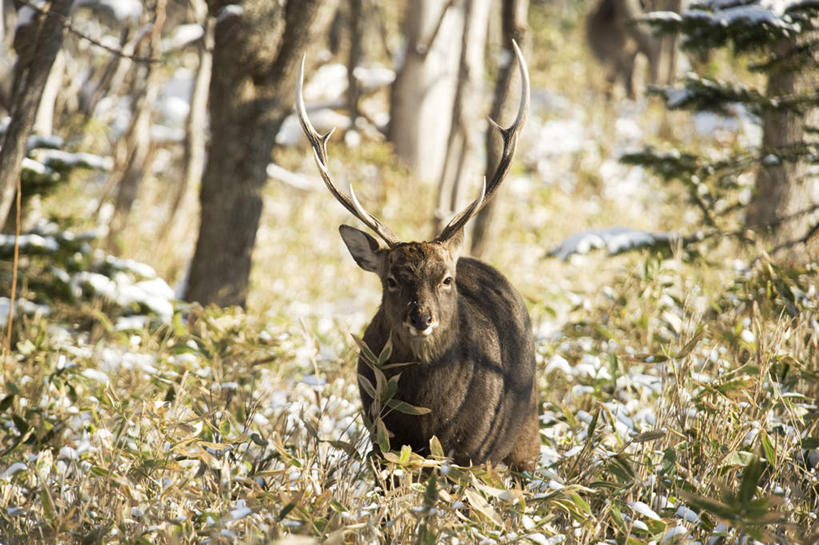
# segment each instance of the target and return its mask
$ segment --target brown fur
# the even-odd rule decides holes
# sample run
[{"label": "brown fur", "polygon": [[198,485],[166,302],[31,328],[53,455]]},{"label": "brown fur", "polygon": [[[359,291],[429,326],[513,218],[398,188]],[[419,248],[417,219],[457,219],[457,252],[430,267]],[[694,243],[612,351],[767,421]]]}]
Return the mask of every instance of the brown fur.
[{"label": "brown fur", "polygon": [[[645,55],[648,65],[647,83],[651,84],[670,83],[672,76],[671,71],[663,79],[662,70],[672,71],[673,58],[664,59],[663,56],[673,57],[673,42],[664,47],[671,50],[663,52],[663,40],[638,24],[638,18],[644,14],[639,0],[599,0],[586,18],[586,40],[595,58],[606,68],[610,94],[613,85],[620,81],[624,87],[628,98],[635,98],[634,71],[637,54]],[[661,0],[652,0],[656,3],[662,3]]]},{"label": "brown fur", "polygon": [[[410,445],[415,452],[428,453],[429,440],[434,435],[438,437],[444,450],[456,463],[464,465],[504,461],[517,468],[532,469],[540,449],[534,377],[535,365],[534,345],[528,312],[519,294],[497,270],[477,260],[456,257],[461,237],[452,243],[438,242],[403,243],[391,249],[380,248],[375,240],[360,231],[353,230],[369,238],[369,245],[377,257],[377,271],[384,285],[382,304],[364,333],[364,341],[376,355],[392,337],[393,347],[390,363],[411,361],[415,364],[386,371],[387,377],[401,372],[396,399],[432,410],[427,415],[415,416],[393,411],[380,415],[392,435],[391,446]],[[413,320],[411,306],[423,314],[427,312],[440,323],[428,337],[413,336],[406,322]],[[361,358],[357,372],[375,384],[373,372]],[[342,234],[359,264],[368,257],[355,254],[362,247],[349,243],[343,226]],[[372,398],[360,388],[364,409],[371,419]],[[441,282],[447,276],[455,277],[450,289]],[[399,289],[390,289],[389,277],[397,281]]]}]

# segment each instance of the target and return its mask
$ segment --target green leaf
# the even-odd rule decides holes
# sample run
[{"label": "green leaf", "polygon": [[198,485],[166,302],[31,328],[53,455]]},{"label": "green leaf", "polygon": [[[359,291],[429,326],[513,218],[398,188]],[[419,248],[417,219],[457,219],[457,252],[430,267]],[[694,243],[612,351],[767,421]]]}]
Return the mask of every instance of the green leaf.
[{"label": "green leaf", "polygon": [[684,490],[679,490],[678,495],[696,511],[702,511],[720,518],[727,519],[734,519],[739,516],[736,509],[719,501],[701,495],[688,492]]},{"label": "green leaf", "polygon": [[412,448],[407,445],[402,445],[399,457],[399,464],[404,465],[408,464],[412,453]]},{"label": "green leaf", "polygon": [[5,396],[1,401],[0,399],[0,411],[4,411],[8,409],[12,404],[15,396],[15,394],[10,394]]},{"label": "green leaf", "polygon": [[290,502],[281,509],[277,517],[280,523],[296,506],[296,502]]},{"label": "green leaf", "polygon": [[693,336],[680,350],[674,357],[676,359],[681,359],[685,357],[691,353],[697,345],[702,339],[705,333],[705,327],[701,324],[697,329]]},{"label": "green leaf", "polygon": [[377,362],[379,367],[382,367],[388,362],[393,350],[392,336],[390,336],[384,346],[378,358]]},{"label": "green leaf", "polygon": [[385,375],[381,369],[375,366],[372,366],[371,369],[373,372],[375,379],[376,379],[375,390],[378,395],[374,399],[382,400],[381,396],[387,387],[387,380]]},{"label": "green leaf", "polygon": [[806,449],[819,449],[819,438],[815,437],[807,437],[801,440],[801,448]]},{"label": "green leaf", "polygon": [[490,521],[499,526],[502,525],[501,519],[497,512],[478,492],[471,488],[467,488],[465,491],[465,495],[468,502],[473,508],[480,513]]},{"label": "green leaf", "polygon": [[393,398],[386,401],[387,406],[403,414],[412,415],[420,415],[427,414],[431,412],[430,408],[415,406],[410,404]]},{"label": "green leaf", "polygon": [[[437,484],[437,480],[434,474],[430,474],[425,487],[424,502],[428,508],[432,508],[437,503],[438,497]],[[403,456],[404,447],[402,447],[402,454]]]},{"label": "green leaf", "polygon": [[429,440],[430,452],[432,456],[440,458],[444,458],[444,452],[441,444],[437,436],[433,435]]},{"label": "green leaf", "polygon": [[390,451],[389,434],[383,421],[380,417],[375,422],[375,438],[378,445],[382,453],[386,453]]},{"label": "green leaf", "polygon": [[776,467],[776,450],[769,437],[767,433],[763,432],[761,435],[761,441],[762,447],[765,457],[768,462],[772,467]]},{"label": "green leaf", "polygon": [[17,415],[12,415],[12,419],[16,427],[21,435],[25,434],[28,430],[30,426],[29,426],[27,422]]},{"label": "green leaf", "polygon": [[377,399],[375,387],[372,384],[368,378],[361,374],[359,374],[358,377],[359,383],[362,387],[365,392],[373,399]]},{"label": "green leaf", "polygon": [[631,440],[634,443],[641,443],[653,441],[665,437],[667,431],[659,429],[661,430],[652,430],[635,435]]},{"label": "green leaf", "polygon": [[746,466],[753,462],[756,458],[752,453],[745,451],[736,451],[731,454],[730,465]]},{"label": "green leaf", "polygon": [[331,440],[327,442],[336,449],[342,450],[346,454],[352,458],[359,459],[360,457],[359,453],[355,446],[349,442],[340,440]]},{"label": "green leaf", "polygon": [[388,404],[388,401],[394,397],[398,390],[398,382],[400,379],[400,373],[389,378],[384,389],[380,394],[380,398],[382,403]]},{"label": "green leaf", "polygon": [[592,437],[597,425],[600,414],[600,409],[598,409],[593,416],[593,417],[588,426],[587,431],[587,436],[590,441]]},{"label": "green leaf", "polygon": [[676,451],[673,447],[668,447],[664,452],[662,460],[662,471],[665,473],[669,473],[675,469],[676,465]]},{"label": "green leaf", "polygon": [[581,511],[587,515],[591,515],[591,510],[589,504],[581,497],[576,493],[570,493],[569,495],[572,500],[575,504]]},{"label": "green leaf", "polygon": [[763,469],[763,464],[756,456],[753,461],[746,466],[743,472],[738,498],[742,506],[748,506],[755,495],[756,491]]},{"label": "green leaf", "polygon": [[41,504],[43,508],[43,514],[46,519],[50,522],[54,521],[55,515],[55,507],[50,492],[44,482],[41,487]]},{"label": "green leaf", "polygon": [[355,335],[352,335],[353,338],[360,350],[362,357],[367,364],[372,367],[378,363],[378,359],[362,339]]}]

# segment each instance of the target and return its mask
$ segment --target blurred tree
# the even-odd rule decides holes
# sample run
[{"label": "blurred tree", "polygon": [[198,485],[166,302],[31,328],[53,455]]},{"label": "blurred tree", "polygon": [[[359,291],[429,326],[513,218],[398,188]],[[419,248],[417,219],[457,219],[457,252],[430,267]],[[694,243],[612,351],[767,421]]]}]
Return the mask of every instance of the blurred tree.
[{"label": "blurred tree", "polygon": [[[815,132],[819,127],[819,111],[816,107],[816,94],[819,89],[819,76],[814,56],[810,67],[801,62],[780,62],[768,72],[766,98],[775,100],[814,96],[812,107],[806,108],[766,109],[762,115],[763,136],[762,151],[766,154],[756,175],[756,189],[748,211],[746,224],[751,227],[776,224],[777,217],[791,215],[819,201],[815,187],[817,183],[816,172],[811,176],[808,171],[809,155],[780,159],[781,154],[807,146],[804,151],[812,154],[812,161],[817,164],[817,141]],[[803,44],[801,40],[786,38],[773,43],[771,54],[778,59],[792,59]],[[800,220],[788,222],[779,229],[779,237],[783,240],[789,240],[803,232],[809,219],[807,215]],[[814,34],[812,46],[816,52],[816,37]]]},{"label": "blurred tree", "polygon": [[[736,211],[745,211],[744,226],[760,232],[775,230],[780,247],[806,242],[817,230],[819,202],[817,191],[819,155],[818,123],[819,89],[817,22],[819,6],[816,2],[769,4],[754,0],[709,0],[677,15],[666,12],[647,15],[646,20],[658,30],[679,32],[683,38],[682,47],[696,51],[731,45],[735,52],[749,54],[749,70],[767,75],[767,86],[763,92],[738,81],[728,82],[694,74],[688,76],[682,88],[661,88],[653,91],[665,100],[669,108],[716,112],[727,115],[738,115],[761,122],[763,133],[760,148],[727,150],[717,159],[686,153],[661,153],[650,149],[623,157],[627,162],[649,166],[667,179],[677,178],[687,186],[690,199],[701,210],[704,223],[715,229],[734,230],[729,219]],[[756,180],[749,207],[742,195],[741,178],[754,175]]]},{"label": "blurred tree", "polygon": [[[112,183],[116,190],[113,216],[110,223],[107,243],[109,251],[115,254],[119,253],[119,238],[125,229],[144,174],[150,170],[155,150],[151,136],[152,119],[160,87],[159,66],[151,62],[140,62],[132,65],[133,76],[130,83],[131,120],[126,135],[116,143],[121,151],[116,154],[119,163],[116,167]],[[150,58],[159,55],[161,34],[166,18],[166,0],[155,0],[151,8],[143,13],[143,26],[151,30],[136,45],[135,54]]]},{"label": "blurred tree", "polygon": [[435,234],[439,233],[452,214],[461,208],[461,194],[465,182],[479,180],[478,163],[481,156],[480,147],[480,137],[485,121],[478,113],[483,111],[484,73],[484,57],[491,0],[464,0],[464,25],[461,44],[458,77],[444,164],[439,177],[437,203],[434,218],[433,230]]},{"label": "blurred tree", "polygon": [[29,12],[26,20],[19,16],[14,39],[14,48],[17,54],[11,97],[11,119],[0,148],[0,226],[5,225],[10,210],[27,145],[27,140],[34,124],[41,98],[52,66],[62,44],[65,25],[73,0],[53,0],[42,7],[23,6]]},{"label": "blurred tree", "polygon": [[191,94],[190,107],[185,126],[185,138],[183,144],[184,175],[181,181],[174,190],[166,225],[166,229],[173,229],[185,224],[176,221],[183,203],[192,198],[189,194],[201,178],[205,167],[207,138],[207,117],[209,89],[212,70],[213,30],[214,20],[208,16],[208,8],[205,0],[189,0],[195,19],[204,29],[202,37],[197,42],[199,60]]},{"label": "blurred tree", "polygon": [[209,14],[215,18],[213,64],[209,104],[211,128],[211,139],[200,194],[201,220],[195,252],[190,267],[185,299],[222,305],[245,305],[252,253],[262,206],[261,191],[267,179],[266,170],[278,130],[286,116],[292,111],[296,74],[303,52],[329,21],[334,11],[335,3],[316,0],[291,0],[284,2],[249,0],[240,4],[219,0],[208,0]]},{"label": "blurred tree", "polygon": [[[507,126],[517,111],[519,100],[519,83],[512,50],[512,40],[516,41],[521,48],[525,49],[529,0],[504,0],[502,4],[502,37],[505,53],[495,85],[494,96],[490,116],[503,126]],[[471,254],[476,257],[480,257],[486,249],[487,235],[497,202],[495,197],[475,217],[472,231]],[[486,134],[486,155],[485,176],[487,180],[491,179],[499,161],[502,150],[502,139],[496,130],[488,130]]]},{"label": "blurred tree", "polygon": [[395,152],[415,173],[421,179],[427,181],[437,181],[441,172],[447,147],[454,100],[463,26],[463,5],[456,6],[454,0],[415,0],[407,3],[402,25],[406,42],[403,59],[399,63],[395,80],[391,88],[389,138],[394,145]]}]

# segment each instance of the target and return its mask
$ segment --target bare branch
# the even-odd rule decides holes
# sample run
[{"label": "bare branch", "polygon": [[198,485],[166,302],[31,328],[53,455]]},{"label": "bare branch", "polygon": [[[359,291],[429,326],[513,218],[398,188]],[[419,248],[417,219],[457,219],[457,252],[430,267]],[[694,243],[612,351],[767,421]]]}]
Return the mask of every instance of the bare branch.
[{"label": "bare branch", "polygon": [[151,57],[146,57],[127,53],[122,50],[107,45],[98,40],[87,35],[73,27],[71,23],[70,17],[60,15],[46,10],[41,7],[34,4],[28,0],[20,0],[21,4],[49,17],[59,18],[61,26],[67,31],[99,48],[100,48],[116,56],[128,59],[134,62],[145,63],[156,63],[161,62],[161,58]]}]

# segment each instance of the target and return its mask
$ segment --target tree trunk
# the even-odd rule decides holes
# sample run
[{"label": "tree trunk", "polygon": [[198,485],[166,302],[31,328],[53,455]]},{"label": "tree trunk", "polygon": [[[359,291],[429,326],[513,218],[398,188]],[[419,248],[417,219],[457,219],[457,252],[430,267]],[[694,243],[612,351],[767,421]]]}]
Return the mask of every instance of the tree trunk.
[{"label": "tree trunk", "polygon": [[[516,75],[514,56],[512,52],[512,40],[516,41],[522,49],[526,48],[524,42],[527,30],[528,0],[504,0],[502,7],[502,23],[504,48],[506,53],[496,81],[491,117],[503,126],[508,126],[517,111],[519,104],[519,79]],[[497,194],[476,216],[473,222],[471,254],[476,257],[481,257],[485,251],[488,243],[487,234],[493,218],[498,200]],[[487,180],[491,179],[499,162],[502,149],[501,137],[494,128],[486,131],[486,144],[487,154],[485,174]]]},{"label": "tree trunk", "polygon": [[15,48],[18,53],[13,89],[11,119],[0,150],[0,225],[5,225],[15,192],[17,178],[20,174],[22,162],[26,152],[26,143],[34,123],[44,87],[57,54],[61,48],[65,23],[73,0],[53,0],[47,7],[47,13],[39,13],[32,23],[24,28],[25,36],[15,37]]},{"label": "tree trunk", "polygon": [[166,229],[173,229],[177,226],[176,219],[183,202],[187,203],[191,189],[200,182],[205,166],[207,142],[206,135],[209,88],[212,70],[212,53],[214,41],[213,29],[215,21],[207,14],[207,6],[204,0],[195,0],[191,2],[196,14],[196,20],[203,25],[204,34],[198,45],[199,53],[199,62],[190,99],[190,108],[185,126],[185,137],[183,148],[184,174],[176,188],[166,224]]},{"label": "tree trunk", "polygon": [[200,193],[201,216],[199,234],[189,272],[185,299],[205,304],[214,303],[222,306],[246,304],[252,251],[262,207],[261,191],[267,179],[266,170],[280,125],[292,110],[296,76],[301,56],[320,28],[326,26],[334,10],[334,3],[315,0],[290,0],[285,4],[263,0],[246,1],[241,6],[210,0],[209,11],[217,20],[214,37],[213,70],[210,89],[211,140]]},{"label": "tree trunk", "polygon": [[[151,136],[152,116],[159,90],[158,66],[148,63],[140,63],[134,67],[135,74],[132,80],[133,93],[132,120],[127,134],[123,142],[125,163],[117,169],[120,174],[116,182],[117,192],[114,205],[114,212],[110,226],[107,244],[111,252],[116,254],[120,249],[119,237],[125,229],[142,180],[152,161],[153,155]],[[166,0],[156,0],[154,6],[153,25],[142,56],[152,57],[159,52],[161,32],[166,18]]]},{"label": "tree trunk", "polygon": [[56,104],[59,93],[62,88],[63,78],[66,66],[64,51],[59,51],[55,59],[44,87],[33,128],[33,133],[44,135],[49,135],[53,134],[53,126]]},{"label": "tree trunk", "polygon": [[394,145],[395,152],[415,173],[418,178],[425,181],[438,181],[442,169],[450,127],[460,53],[460,42],[463,26],[463,7],[454,7],[452,0],[416,0],[408,3],[402,26],[407,41],[403,65],[399,69],[391,89],[389,139]]},{"label": "tree trunk", "polygon": [[[800,238],[808,228],[812,216],[804,215],[780,224],[779,219],[796,213],[817,204],[813,190],[814,181],[807,173],[807,162],[803,157],[787,158],[806,138],[804,127],[816,126],[819,121],[819,113],[815,107],[804,113],[786,110],[766,112],[763,116],[762,152],[766,157],[757,173],[755,193],[750,204],[745,223],[749,228],[763,230],[767,227],[776,230],[776,240],[780,242]],[[787,97],[808,93],[817,87],[816,75],[796,69],[784,69],[769,74],[766,93],[768,98]],[[782,56],[796,45],[791,41],[783,41],[774,50],[775,54]]]},{"label": "tree trunk", "polygon": [[347,94],[348,109],[350,117],[350,130],[356,130],[356,121],[359,116],[359,109],[358,105],[360,97],[358,83],[354,73],[355,69],[360,64],[362,49],[362,0],[349,0],[350,18],[350,46],[347,65],[347,79],[348,83]]},{"label": "tree trunk", "polygon": [[437,203],[434,220],[433,231],[436,235],[455,210],[460,210],[462,188],[470,180],[480,181],[478,162],[480,136],[485,120],[479,113],[484,111],[482,106],[483,92],[484,57],[491,0],[466,0],[458,79],[448,142],[444,164],[439,181]]}]

